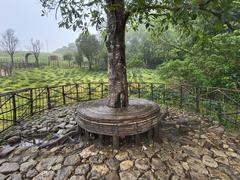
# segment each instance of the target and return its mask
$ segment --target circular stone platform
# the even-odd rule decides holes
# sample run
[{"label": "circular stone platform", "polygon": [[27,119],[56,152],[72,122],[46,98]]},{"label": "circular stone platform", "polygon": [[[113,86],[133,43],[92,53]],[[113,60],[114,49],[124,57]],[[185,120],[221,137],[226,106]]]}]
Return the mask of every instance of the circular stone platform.
[{"label": "circular stone platform", "polygon": [[77,115],[78,119],[76,120],[81,128],[82,128],[89,132],[104,135],[116,136],[121,137],[143,133],[149,130],[158,125],[160,117],[160,109],[159,105],[151,101],[143,99],[139,99],[135,98],[129,100],[129,106],[125,108],[111,108],[107,106],[107,99],[96,100],[80,103],[77,109]]}]

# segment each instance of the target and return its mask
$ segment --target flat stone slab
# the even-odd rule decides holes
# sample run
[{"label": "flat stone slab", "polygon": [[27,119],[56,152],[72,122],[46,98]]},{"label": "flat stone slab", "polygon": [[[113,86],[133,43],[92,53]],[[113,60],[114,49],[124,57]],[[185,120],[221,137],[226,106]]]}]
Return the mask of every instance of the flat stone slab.
[{"label": "flat stone slab", "polygon": [[19,168],[19,164],[14,162],[12,163],[11,163],[5,162],[7,163],[3,163],[0,167],[0,173],[6,174],[11,173],[18,170]]},{"label": "flat stone slab", "polygon": [[107,99],[96,100],[80,103],[77,109],[77,118],[76,120],[80,127],[92,133],[107,135],[114,136],[125,136],[139,134],[147,131],[157,125],[159,122],[161,114],[159,105],[151,101],[143,99],[139,99],[135,98],[129,100],[129,106],[122,108],[111,108],[107,106]]}]

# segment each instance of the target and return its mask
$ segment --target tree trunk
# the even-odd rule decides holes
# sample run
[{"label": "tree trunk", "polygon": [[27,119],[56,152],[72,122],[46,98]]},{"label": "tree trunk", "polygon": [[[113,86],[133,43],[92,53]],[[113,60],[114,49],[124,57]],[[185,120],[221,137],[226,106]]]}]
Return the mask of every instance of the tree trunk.
[{"label": "tree trunk", "polygon": [[[126,22],[124,4],[124,0],[106,0],[107,4],[111,7],[117,7],[107,11],[107,33],[108,37],[107,38],[106,45],[108,53],[108,69],[109,89],[108,102],[108,106],[114,108],[120,108],[128,106],[128,88],[126,68],[125,49],[125,32]],[[113,4],[116,5],[117,6],[113,6]]]},{"label": "tree trunk", "polygon": [[92,70],[92,60],[89,59],[89,70]]},{"label": "tree trunk", "polygon": [[35,55],[35,63],[37,67],[39,65],[39,61],[38,56]]},{"label": "tree trunk", "polygon": [[12,66],[14,63],[14,61],[13,54],[10,54]]}]

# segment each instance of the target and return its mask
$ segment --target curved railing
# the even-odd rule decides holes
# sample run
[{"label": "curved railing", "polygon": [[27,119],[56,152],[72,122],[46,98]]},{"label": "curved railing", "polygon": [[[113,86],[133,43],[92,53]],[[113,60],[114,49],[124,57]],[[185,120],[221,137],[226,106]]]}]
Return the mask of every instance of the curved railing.
[{"label": "curved railing", "polygon": [[[240,127],[240,90],[236,90],[212,87],[196,87],[184,85],[169,85],[158,83],[144,83],[129,83],[129,95],[132,97],[144,98],[155,101],[157,103],[190,110],[195,111],[212,120],[216,120],[225,125],[235,127]],[[59,86],[21,89],[16,91],[4,93],[0,93],[0,132],[1,132],[23,120],[27,119],[28,117],[45,110],[60,106],[88,100],[103,98],[107,96],[108,88],[108,83],[82,83],[80,84],[74,84]]]}]

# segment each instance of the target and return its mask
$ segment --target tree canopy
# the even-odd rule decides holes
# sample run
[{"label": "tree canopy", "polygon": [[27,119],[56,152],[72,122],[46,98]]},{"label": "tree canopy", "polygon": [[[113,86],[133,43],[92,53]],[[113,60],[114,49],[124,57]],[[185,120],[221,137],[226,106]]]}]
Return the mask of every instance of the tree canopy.
[{"label": "tree canopy", "polygon": [[[150,29],[154,27],[156,18],[161,24],[161,29],[164,30],[168,29],[170,23],[175,24],[180,24],[184,26],[192,25],[192,21],[201,16],[207,21],[211,15],[214,19],[214,25],[219,26],[219,22],[226,27],[230,32],[240,27],[235,21],[240,21],[240,14],[239,10],[240,4],[238,0],[223,0],[219,1],[211,0],[162,0],[126,0],[123,4],[125,10],[124,15],[126,20],[132,27],[137,28],[139,24],[145,24],[145,27]],[[79,28],[85,31],[87,30],[89,26],[94,26],[98,29],[102,29],[106,27],[106,12],[119,8],[122,4],[115,0],[108,0],[104,1],[94,0],[87,1],[81,0],[40,0],[44,9],[42,11],[43,15],[49,12],[49,10],[56,9],[56,17],[60,16],[59,23],[60,27],[72,28],[74,30]]]},{"label": "tree canopy", "polygon": [[98,52],[99,48],[99,43],[95,35],[92,35],[88,33],[82,33],[84,34],[80,34],[78,38],[76,40],[76,45],[79,52],[80,53],[81,51],[86,58],[87,58],[89,65],[89,69],[93,69],[92,68],[94,60],[95,57]]}]

